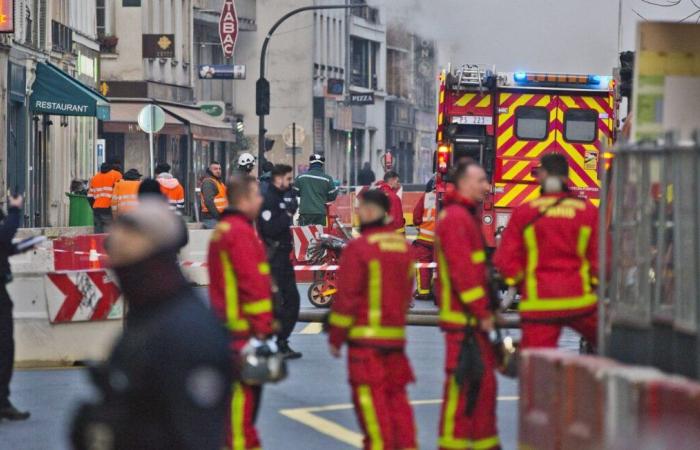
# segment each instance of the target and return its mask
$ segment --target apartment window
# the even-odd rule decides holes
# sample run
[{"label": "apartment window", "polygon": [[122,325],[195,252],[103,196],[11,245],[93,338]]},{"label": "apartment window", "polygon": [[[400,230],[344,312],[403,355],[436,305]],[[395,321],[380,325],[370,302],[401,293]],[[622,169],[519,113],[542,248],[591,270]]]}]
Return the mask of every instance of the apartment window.
[{"label": "apartment window", "polygon": [[65,53],[68,53],[72,51],[72,29],[56,21],[52,21],[52,50]]},{"label": "apartment window", "polygon": [[377,67],[379,47],[379,43],[359,38],[352,37],[351,40],[351,83],[355,86],[378,90],[377,75]]},{"label": "apartment window", "polygon": [[122,0],[122,6],[125,7],[140,7],[141,5],[141,0]]},{"label": "apartment window", "polygon": [[393,49],[389,49],[387,53],[387,76],[386,85],[388,94],[404,98],[408,98],[408,64],[409,64],[407,52]]},{"label": "apartment window", "polygon": [[[363,8],[355,8],[351,9],[351,14],[357,17],[365,19],[368,23],[379,24],[379,9],[372,7],[365,7]],[[360,5],[365,4],[365,0],[351,0],[350,3],[352,5]]]},{"label": "apartment window", "polygon": [[96,20],[97,36],[106,36],[106,0],[96,0]]}]

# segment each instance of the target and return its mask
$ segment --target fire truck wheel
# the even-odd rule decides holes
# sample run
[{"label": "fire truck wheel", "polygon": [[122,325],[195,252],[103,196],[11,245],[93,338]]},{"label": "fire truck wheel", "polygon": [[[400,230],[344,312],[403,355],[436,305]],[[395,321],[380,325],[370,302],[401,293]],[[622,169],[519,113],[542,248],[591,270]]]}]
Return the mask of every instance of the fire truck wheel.
[{"label": "fire truck wheel", "polygon": [[326,282],[322,280],[314,281],[309,287],[307,295],[310,302],[317,308],[329,308],[333,301],[336,290],[335,285]]}]

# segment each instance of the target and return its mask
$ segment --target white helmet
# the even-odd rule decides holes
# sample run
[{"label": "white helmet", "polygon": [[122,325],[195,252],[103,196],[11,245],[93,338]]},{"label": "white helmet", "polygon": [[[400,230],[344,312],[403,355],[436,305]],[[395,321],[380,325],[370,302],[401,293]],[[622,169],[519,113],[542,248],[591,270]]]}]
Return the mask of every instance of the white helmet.
[{"label": "white helmet", "polygon": [[250,172],[256,163],[256,159],[251,153],[245,152],[240,155],[238,159],[238,168],[246,171]]}]

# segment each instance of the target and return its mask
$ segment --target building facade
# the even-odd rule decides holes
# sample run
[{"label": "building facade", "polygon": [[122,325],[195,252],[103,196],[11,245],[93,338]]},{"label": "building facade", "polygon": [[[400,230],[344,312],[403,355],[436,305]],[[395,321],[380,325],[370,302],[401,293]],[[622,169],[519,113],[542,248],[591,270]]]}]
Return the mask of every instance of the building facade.
[{"label": "building facade", "polygon": [[399,23],[389,24],[387,35],[387,117],[386,146],[393,156],[395,167],[404,183],[426,183],[432,175],[435,146],[436,118],[436,76],[438,72],[435,43],[408,31]]},{"label": "building facade", "polygon": [[[378,155],[383,153],[385,136],[385,83],[386,49],[383,9],[370,8],[371,12],[335,10],[321,10],[301,13],[287,20],[274,34],[268,48],[266,76],[271,86],[271,113],[266,118],[267,138],[275,141],[266,157],[272,161],[293,165],[298,173],[306,170],[311,152],[322,153],[326,156],[326,171],[336,178],[352,184],[357,171],[364,161],[371,161],[376,170],[381,170]],[[244,122],[246,137],[252,149],[257,149],[257,119],[255,107],[255,83],[259,76],[260,49],[267,32],[284,13],[303,6],[339,4],[332,0],[257,0],[255,8],[255,28],[248,31],[242,28],[234,55],[234,62],[247,65],[247,79],[233,82],[233,111],[235,116]],[[349,105],[349,92],[373,94],[374,103],[367,105]],[[294,122],[303,131],[294,153],[290,141],[283,138]]]},{"label": "building facade", "polygon": [[[26,203],[23,226],[63,226],[68,224],[68,199],[64,194],[69,190],[72,180],[86,180],[94,170],[94,151],[97,134],[97,121],[95,117],[65,108],[67,104],[53,100],[50,92],[39,93],[39,85],[46,81],[65,82],[69,90],[94,89],[97,85],[99,66],[99,48],[94,10],[96,0],[15,0],[13,10],[14,32],[0,36],[0,82],[3,88],[2,112],[5,119],[4,127],[0,127],[0,137],[5,143],[2,158],[7,163],[0,172],[0,198],[6,198],[6,187],[13,192],[26,194]],[[37,105],[47,101],[59,109],[37,109]]]},{"label": "building facade", "polygon": [[101,124],[100,135],[106,142],[106,160],[121,164],[125,170],[133,168],[146,175],[152,170],[149,137],[138,125],[137,118],[142,108],[149,104],[156,104],[165,111],[165,125],[154,137],[153,163],[166,162],[172,166],[172,172],[185,187],[188,212],[195,217],[198,209],[196,191],[210,161],[223,159],[235,138],[231,123],[224,122],[224,117],[213,117],[204,112],[196,105],[195,90],[197,76],[194,47],[194,16],[198,11],[191,0],[98,0],[98,26],[101,30],[102,66],[100,89],[110,100],[113,117]]}]

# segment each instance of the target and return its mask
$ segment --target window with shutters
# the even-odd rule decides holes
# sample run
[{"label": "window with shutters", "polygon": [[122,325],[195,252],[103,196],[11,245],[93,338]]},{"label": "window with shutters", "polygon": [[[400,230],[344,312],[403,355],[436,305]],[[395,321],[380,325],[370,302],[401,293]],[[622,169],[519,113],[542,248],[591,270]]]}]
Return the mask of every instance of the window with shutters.
[{"label": "window with shutters", "polygon": [[100,37],[106,36],[106,0],[96,0],[96,25],[97,35]]}]

